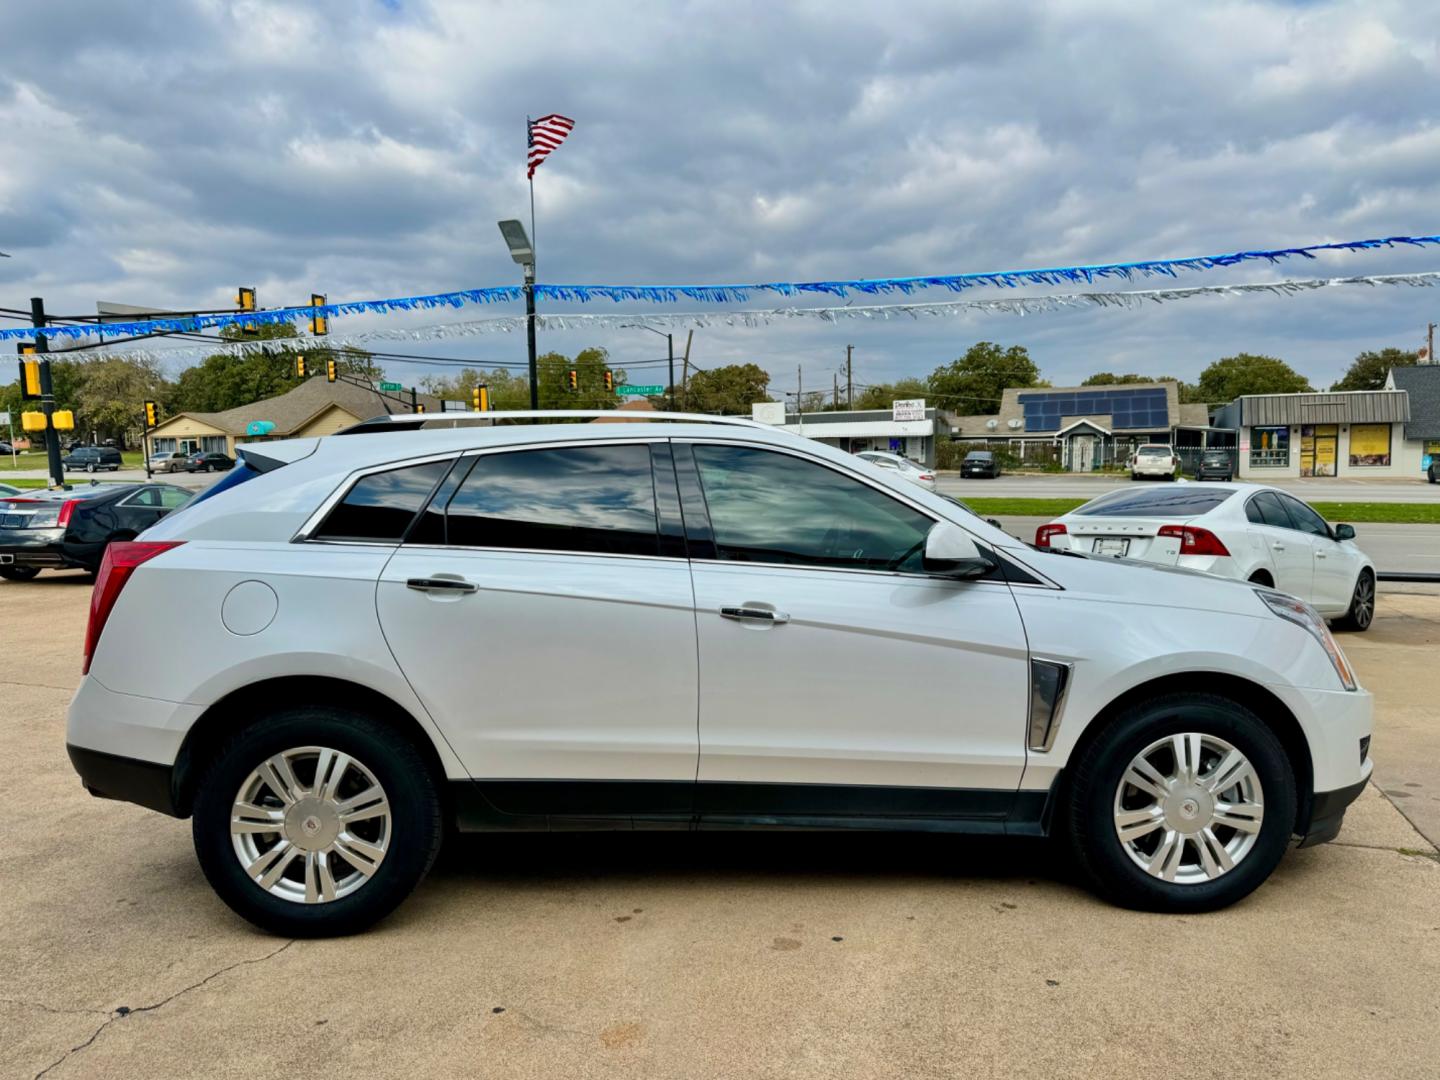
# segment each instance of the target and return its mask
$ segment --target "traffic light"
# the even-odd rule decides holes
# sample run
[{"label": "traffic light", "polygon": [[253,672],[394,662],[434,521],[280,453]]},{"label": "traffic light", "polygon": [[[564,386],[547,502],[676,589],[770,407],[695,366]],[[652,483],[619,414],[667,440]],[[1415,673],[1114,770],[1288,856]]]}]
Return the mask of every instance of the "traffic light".
[{"label": "traffic light", "polygon": [[570,391],[578,391],[578,371],[575,369],[569,369],[567,373],[567,384]]},{"label": "traffic light", "polygon": [[[37,400],[42,397],[40,377],[40,362],[35,360],[20,360],[19,365],[19,380],[22,400]],[[23,355],[29,355],[35,353],[35,346],[26,344],[21,346],[20,351]]]},{"label": "traffic light", "polygon": [[606,369],[603,374],[603,381],[606,392],[613,392],[614,388],[614,376],[612,370]]},{"label": "traffic light", "polygon": [[[256,288],[252,287],[242,287],[238,288],[236,303],[241,312],[253,312],[257,310]],[[254,335],[259,333],[259,326],[252,323],[244,323],[241,328],[243,333]]]},{"label": "traffic light", "polygon": [[57,430],[74,430],[74,416],[72,410],[54,410],[51,415],[51,426]]},{"label": "traffic light", "polygon": [[158,409],[156,401],[144,401],[145,424],[146,428],[152,428],[157,426],[158,420]]},{"label": "traffic light", "polygon": [[418,403],[415,406],[415,411],[417,414],[421,414],[425,413],[426,409],[424,404]]},{"label": "traffic light", "polygon": [[326,377],[328,382],[333,383],[337,380],[337,362],[333,359],[327,359],[326,364]]},{"label": "traffic light", "polygon": [[297,378],[303,379],[307,377],[306,360],[304,355],[297,354],[296,359],[295,372]]},{"label": "traffic light", "polygon": [[[328,317],[316,312],[312,312],[310,323],[311,334],[317,336],[327,335],[328,331]],[[322,294],[311,294],[311,308],[323,306],[326,304],[326,296]]]},{"label": "traffic light", "polygon": [[472,389],[472,406],[475,411],[481,412],[490,411],[490,400],[488,384],[480,384]]}]

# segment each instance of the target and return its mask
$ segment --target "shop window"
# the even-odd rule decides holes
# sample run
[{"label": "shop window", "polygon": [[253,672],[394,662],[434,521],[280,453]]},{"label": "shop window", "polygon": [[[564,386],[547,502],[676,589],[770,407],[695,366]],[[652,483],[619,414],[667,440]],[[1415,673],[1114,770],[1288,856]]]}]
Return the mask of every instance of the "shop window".
[{"label": "shop window", "polygon": [[1254,427],[1250,429],[1249,466],[1253,468],[1278,467],[1288,467],[1290,458],[1290,432],[1288,427]]},{"label": "shop window", "polygon": [[1391,424],[1352,424],[1350,428],[1349,465],[1356,468],[1365,467],[1388,467],[1391,463]]}]

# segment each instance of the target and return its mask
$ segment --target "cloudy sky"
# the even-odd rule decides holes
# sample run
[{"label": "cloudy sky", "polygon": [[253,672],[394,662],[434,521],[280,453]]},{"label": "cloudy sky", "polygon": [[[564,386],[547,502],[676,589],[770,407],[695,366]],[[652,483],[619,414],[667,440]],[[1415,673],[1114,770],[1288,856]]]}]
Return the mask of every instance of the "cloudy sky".
[{"label": "cloudy sky", "polygon": [[[229,304],[237,284],[257,285],[262,306],[305,302],[313,288],[338,301],[510,283],[517,277],[493,222],[529,213],[523,164],[525,115],[565,113],[578,127],[536,177],[540,279],[553,282],[696,283],[928,274],[1172,257],[1440,230],[1440,21],[1431,3],[1362,3],[926,2],[524,3],[447,0],[11,2],[4,5],[5,61],[0,67],[0,251],[0,306],[23,307],[38,294],[53,312],[93,312],[96,300],[190,309]],[[980,339],[1025,345],[1057,385],[1103,369],[1194,377],[1212,359],[1244,350],[1281,356],[1323,386],[1362,348],[1417,345],[1440,310],[1440,290],[1342,289],[1294,298],[1219,298],[1126,311],[1084,311],[1025,317],[991,314],[879,325],[797,323],[698,330],[692,355],[701,366],[754,359],[774,374],[773,391],[827,385],[853,342],[858,383],[926,373]],[[1350,255],[1189,275],[1186,284],[1440,269],[1440,248]],[[665,342],[638,330],[547,332],[542,349],[604,344],[621,365],[655,359]],[[490,335],[400,349],[485,363],[524,359],[522,335]],[[472,309],[428,315],[415,324],[501,313]],[[409,380],[422,369],[393,363],[391,375]],[[376,324],[337,320],[335,333]]]}]

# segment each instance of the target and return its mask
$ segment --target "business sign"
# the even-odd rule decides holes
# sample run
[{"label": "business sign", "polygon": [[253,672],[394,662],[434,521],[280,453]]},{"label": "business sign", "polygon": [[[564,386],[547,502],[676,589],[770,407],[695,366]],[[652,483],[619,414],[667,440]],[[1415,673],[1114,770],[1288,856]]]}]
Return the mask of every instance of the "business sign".
[{"label": "business sign", "polygon": [[379,387],[380,391],[393,392],[398,392],[403,390],[402,384],[395,382],[380,382]]},{"label": "business sign", "polygon": [[469,407],[465,402],[461,401],[447,399],[443,399],[441,403],[443,412],[469,412]]},{"label": "business sign", "polygon": [[615,393],[619,396],[656,396],[663,393],[663,385],[622,385],[615,388]]},{"label": "business sign", "polygon": [[784,402],[752,403],[752,418],[755,422],[778,426],[784,426],[786,422],[786,407]]},{"label": "business sign", "polygon": [[0,426],[9,426],[11,422],[10,412],[6,411],[0,411]]},{"label": "business sign", "polygon": [[252,436],[261,436],[268,435],[275,427],[275,423],[270,421],[260,420],[248,422],[246,428],[246,434]]},{"label": "business sign", "polygon": [[907,399],[892,401],[892,422],[897,422],[925,421],[926,404],[924,399]]}]

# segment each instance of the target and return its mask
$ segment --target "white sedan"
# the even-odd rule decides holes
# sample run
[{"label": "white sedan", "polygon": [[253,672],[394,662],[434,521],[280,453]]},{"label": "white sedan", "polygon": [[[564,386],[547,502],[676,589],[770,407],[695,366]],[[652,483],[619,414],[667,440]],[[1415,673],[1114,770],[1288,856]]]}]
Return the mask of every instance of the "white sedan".
[{"label": "white sedan", "polygon": [[1162,488],[1123,489],[1097,498],[1036,530],[1035,546],[1175,566],[1272,587],[1309,602],[1324,618],[1337,620],[1343,628],[1365,631],[1373,619],[1376,577],[1372,561],[1354,544],[1355,529],[1342,523],[1332,527],[1304,502],[1284,491],[1256,484],[1188,484]]},{"label": "white sedan", "polygon": [[881,468],[898,472],[905,479],[929,491],[936,491],[936,483],[934,471],[898,454],[882,451],[862,451],[855,455],[866,461]]}]

